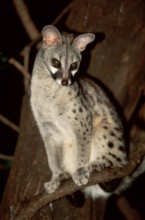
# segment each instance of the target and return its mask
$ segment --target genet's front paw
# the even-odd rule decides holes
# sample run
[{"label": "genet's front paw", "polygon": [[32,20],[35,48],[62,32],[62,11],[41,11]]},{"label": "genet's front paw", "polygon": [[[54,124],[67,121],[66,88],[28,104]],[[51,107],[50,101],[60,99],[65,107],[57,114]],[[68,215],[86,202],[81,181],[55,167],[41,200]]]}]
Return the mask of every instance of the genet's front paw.
[{"label": "genet's front paw", "polygon": [[44,185],[45,191],[48,193],[52,193],[58,188],[60,184],[60,180],[59,177],[55,178],[53,177],[49,182],[45,182]]},{"label": "genet's front paw", "polygon": [[104,165],[102,165],[97,162],[92,162],[94,163],[91,163],[89,167],[90,173],[92,173],[94,171],[101,171],[101,169],[106,168],[102,166]]},{"label": "genet's front paw", "polygon": [[72,178],[76,185],[80,186],[83,185],[87,184],[88,181],[90,176],[90,173],[87,167],[83,168],[85,167],[83,167],[78,169],[77,170],[72,176]]}]

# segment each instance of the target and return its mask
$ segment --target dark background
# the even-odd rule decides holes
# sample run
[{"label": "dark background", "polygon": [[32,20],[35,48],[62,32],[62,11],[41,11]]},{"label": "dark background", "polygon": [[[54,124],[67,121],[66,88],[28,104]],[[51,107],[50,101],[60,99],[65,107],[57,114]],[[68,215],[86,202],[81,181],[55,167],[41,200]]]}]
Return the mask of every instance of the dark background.
[{"label": "dark background", "polygon": [[[17,14],[13,5],[12,1],[8,0],[1,0],[0,5],[0,61],[0,114],[1,114],[17,125],[19,125],[20,114],[21,108],[21,103],[24,92],[23,83],[23,77],[17,69],[11,65],[7,63],[7,59],[13,57],[20,61],[22,60],[19,54],[23,47],[28,44],[30,40],[25,31]],[[63,0],[59,1],[55,0],[51,1],[47,0],[43,0],[39,1],[33,0],[29,1],[25,1],[27,5],[33,20],[40,32],[43,26],[47,25],[52,23],[66,5],[71,2],[68,0]],[[4,124],[5,123],[0,122],[0,154],[13,155],[17,141],[18,137],[18,133],[13,130]],[[1,199],[4,188],[11,165],[11,161],[0,160],[0,199]],[[34,58],[33,56],[31,61],[32,63]],[[59,25],[64,21],[60,21]],[[2,62],[3,58],[6,61]]]},{"label": "dark background", "polygon": [[[5,58],[6,60],[11,57],[13,57],[21,61],[21,56],[20,58],[19,53],[23,48],[26,45],[30,42],[30,40],[25,31],[18,16],[12,3],[12,1],[8,0],[1,0],[0,5],[0,27],[1,29],[0,34],[0,113],[11,121],[18,125],[19,125],[20,114],[21,108],[21,103],[24,92],[23,83],[23,77],[19,71],[15,68],[6,62],[2,63],[1,58]],[[47,0],[35,1],[37,0],[26,1],[28,7],[33,20],[40,31],[41,31],[42,27],[48,24],[51,24],[64,7],[72,1],[68,0],[60,0],[62,1],[55,0],[51,1]],[[0,123],[0,154],[13,155],[17,141],[18,137],[18,133],[14,131],[10,128],[1,122]],[[135,207],[143,212],[144,206],[144,192],[142,192],[145,183],[141,176],[126,194],[131,204],[131,205]],[[11,166],[11,161],[0,160],[0,200],[1,200],[5,185]],[[110,199],[110,205],[108,206],[107,213],[111,208],[112,212],[112,219],[115,219],[119,212],[115,212],[113,200],[115,200],[114,197]],[[57,26],[63,27],[63,21],[61,21]],[[136,191],[137,186],[138,188],[138,183],[141,190]],[[136,199],[132,201],[132,195]],[[34,58],[32,57],[32,63]]]}]

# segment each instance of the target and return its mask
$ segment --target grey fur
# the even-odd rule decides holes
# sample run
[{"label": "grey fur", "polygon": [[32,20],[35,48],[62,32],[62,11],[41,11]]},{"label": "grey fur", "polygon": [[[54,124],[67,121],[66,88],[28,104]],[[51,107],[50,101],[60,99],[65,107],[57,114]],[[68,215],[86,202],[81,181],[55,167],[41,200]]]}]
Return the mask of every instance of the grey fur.
[{"label": "grey fur", "polygon": [[50,193],[54,192],[60,185],[62,178],[72,178],[76,185],[82,185],[87,183],[91,172],[95,169],[99,171],[103,168],[108,167],[119,167],[124,166],[127,162],[125,144],[122,124],[115,109],[102,89],[96,84],[88,78],[78,78],[74,81],[74,77],[79,68],[81,60],[81,53],[86,47],[90,43],[94,40],[95,36],[90,33],[80,35],[73,40],[69,40],[69,36],[63,35],[53,26],[49,25],[43,28],[42,33],[43,39],[42,46],[37,54],[33,69],[31,84],[31,96],[30,100],[32,111],[44,142],[48,163],[52,173],[52,177],[50,181],[44,184],[45,189]]}]

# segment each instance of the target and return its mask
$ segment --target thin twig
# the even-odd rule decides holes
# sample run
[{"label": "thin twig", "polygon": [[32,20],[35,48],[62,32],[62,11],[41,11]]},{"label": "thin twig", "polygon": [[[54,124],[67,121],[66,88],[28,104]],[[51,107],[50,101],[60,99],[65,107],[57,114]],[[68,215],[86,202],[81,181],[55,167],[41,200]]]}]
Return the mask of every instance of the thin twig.
[{"label": "thin twig", "polygon": [[20,72],[20,74],[21,72],[24,77],[24,86],[26,92],[29,84],[30,79],[30,75],[28,71],[27,73],[27,71],[21,63],[19,62],[14,58],[10,58],[9,61],[9,63],[15,66]]},{"label": "thin twig", "polygon": [[31,40],[36,39],[39,35],[39,31],[33,21],[31,17],[28,9],[26,4],[25,4],[24,0],[13,0],[13,3],[19,17],[22,23],[24,28]]},{"label": "thin twig", "polygon": [[[55,17],[57,18],[52,22],[52,25],[56,25],[63,17],[72,7],[73,3],[72,1],[66,8],[65,7],[63,11],[62,9],[62,12],[57,16],[59,17]],[[41,33],[36,37],[38,38],[36,38],[30,42],[27,46],[24,47],[20,53],[21,54],[23,54],[23,52],[25,49],[25,47],[30,47],[30,48],[36,44],[37,44],[36,47],[37,48],[39,48],[40,44],[41,37]]]},{"label": "thin twig", "polygon": [[[68,14],[68,11],[72,8],[73,4],[73,2],[72,2],[65,8],[64,9],[58,16],[59,17],[55,17],[57,18],[52,22],[52,25],[56,25],[63,17],[67,12]],[[41,41],[41,34],[36,40],[36,41],[40,41],[36,44],[36,49],[39,49],[41,44],[40,39]]]},{"label": "thin twig", "polygon": [[117,178],[120,178],[128,175],[134,171],[136,167],[141,163],[142,158],[145,154],[145,147],[143,142],[141,148],[138,152],[138,149],[132,153],[129,163],[125,166],[121,168],[108,169],[102,170],[103,171],[97,173],[93,173],[90,177],[88,184],[81,186],[76,186],[72,180],[71,179],[64,182],[54,193],[48,194],[46,192],[42,192],[42,193],[30,199],[30,201],[26,201],[28,202],[21,205],[23,205],[23,209],[21,209],[21,213],[18,214],[20,215],[16,217],[15,220],[26,220],[31,219],[36,212],[41,208],[51,202],[65,196],[73,193],[78,190],[80,190],[88,186],[103,182],[107,182]]},{"label": "thin twig", "polygon": [[21,72],[24,77],[29,79],[30,77],[30,76],[29,72],[26,71],[23,65],[14,58],[10,58],[9,61],[9,63],[13,65]]},{"label": "thin twig", "polygon": [[19,127],[8,119],[2,115],[0,113],[0,121],[15,131],[19,133]]},{"label": "thin twig", "polygon": [[29,62],[31,47],[30,46],[26,46],[22,52],[21,53],[21,54],[24,58],[24,69],[27,71],[25,72],[29,72]]},{"label": "thin twig", "polygon": [[3,160],[8,160],[13,161],[14,159],[14,157],[9,155],[0,154],[0,159]]},{"label": "thin twig", "polygon": [[[15,66],[20,72],[24,77],[24,87],[26,92],[29,84],[30,79],[29,66],[29,61],[30,53],[32,46],[36,44],[36,46],[37,50],[40,46],[41,34],[38,32],[39,33],[35,34],[35,37],[32,37],[32,41],[27,45],[24,47],[20,53],[24,58],[24,65],[23,65],[14,58],[10,58],[9,61],[9,63]],[[70,10],[73,4],[74,3],[70,3],[59,15],[52,23],[54,25]],[[24,2],[22,0],[19,6],[19,1],[15,0],[13,0],[14,4],[15,4],[16,8],[22,5],[25,9],[25,12],[26,10],[28,15],[28,10],[24,7]],[[24,21],[23,24],[24,26]],[[27,26],[26,24],[25,26]]]},{"label": "thin twig", "polygon": [[56,25],[63,17],[72,7],[73,6],[73,2],[72,2],[65,8],[64,9],[58,16],[59,17],[55,17],[57,18],[51,23],[54,25]]},{"label": "thin twig", "polygon": [[119,197],[118,197],[117,201],[117,205],[120,211],[125,218],[127,220],[134,220],[132,219],[137,220],[143,220],[139,213],[135,208],[131,207],[131,206],[125,197],[121,196]]}]

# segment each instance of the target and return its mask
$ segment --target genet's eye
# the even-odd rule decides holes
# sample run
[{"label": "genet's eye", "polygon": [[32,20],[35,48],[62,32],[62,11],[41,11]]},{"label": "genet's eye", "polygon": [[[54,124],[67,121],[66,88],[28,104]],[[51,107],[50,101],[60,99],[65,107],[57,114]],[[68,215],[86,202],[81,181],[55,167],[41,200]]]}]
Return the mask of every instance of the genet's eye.
[{"label": "genet's eye", "polygon": [[76,62],[72,63],[70,66],[70,70],[72,70],[72,71],[77,69],[78,65],[78,63]]},{"label": "genet's eye", "polygon": [[53,67],[58,68],[62,65],[61,64],[60,61],[55,58],[54,59],[53,57],[52,62]]}]

